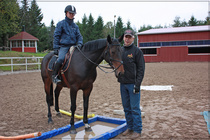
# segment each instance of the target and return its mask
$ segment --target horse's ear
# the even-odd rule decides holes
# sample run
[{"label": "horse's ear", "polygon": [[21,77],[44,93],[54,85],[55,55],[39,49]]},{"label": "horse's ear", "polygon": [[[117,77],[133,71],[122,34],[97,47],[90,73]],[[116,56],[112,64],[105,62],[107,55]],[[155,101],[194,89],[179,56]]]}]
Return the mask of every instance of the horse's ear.
[{"label": "horse's ear", "polygon": [[108,34],[107,39],[108,43],[111,44],[112,42],[111,36],[109,35]]},{"label": "horse's ear", "polygon": [[119,43],[120,42],[123,40],[124,34],[124,32],[118,39]]}]

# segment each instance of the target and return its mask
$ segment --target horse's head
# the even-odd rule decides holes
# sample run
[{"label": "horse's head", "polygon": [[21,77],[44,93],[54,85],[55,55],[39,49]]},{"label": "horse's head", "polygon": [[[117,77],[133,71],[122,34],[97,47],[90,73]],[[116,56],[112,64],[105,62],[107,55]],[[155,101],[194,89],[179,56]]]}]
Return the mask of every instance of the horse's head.
[{"label": "horse's head", "polygon": [[104,58],[115,71],[115,76],[118,77],[123,74],[124,74],[124,70],[122,58],[122,52],[120,43],[123,39],[123,35],[118,39],[112,39],[109,34],[107,37],[107,40],[108,44],[106,50],[104,54]]}]

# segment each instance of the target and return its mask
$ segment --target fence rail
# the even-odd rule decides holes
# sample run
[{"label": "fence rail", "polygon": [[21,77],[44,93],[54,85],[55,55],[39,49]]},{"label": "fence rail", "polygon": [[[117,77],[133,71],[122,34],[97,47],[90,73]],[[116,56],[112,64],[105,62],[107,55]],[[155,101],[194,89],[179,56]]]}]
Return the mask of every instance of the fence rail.
[{"label": "fence rail", "polygon": [[[26,73],[28,70],[28,66],[31,65],[38,65],[38,70],[40,70],[41,64],[40,58],[41,59],[44,57],[0,57],[0,60],[10,60],[11,63],[9,64],[0,64],[0,66],[11,66],[11,71],[13,74],[14,70],[14,66],[22,66],[20,65],[24,66],[25,64],[25,69]],[[22,63],[15,63],[14,60],[20,61],[22,59],[26,61],[24,63],[20,62]],[[28,59],[30,59],[34,62],[29,62]]]}]

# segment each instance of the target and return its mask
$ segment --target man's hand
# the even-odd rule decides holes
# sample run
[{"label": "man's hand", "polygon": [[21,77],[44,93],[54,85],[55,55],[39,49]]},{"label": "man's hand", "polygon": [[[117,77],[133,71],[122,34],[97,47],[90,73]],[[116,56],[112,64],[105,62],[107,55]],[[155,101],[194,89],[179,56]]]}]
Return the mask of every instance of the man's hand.
[{"label": "man's hand", "polygon": [[134,93],[137,94],[140,92],[140,85],[139,87],[134,85]]},{"label": "man's hand", "polygon": [[59,50],[58,49],[54,49],[54,55],[58,55]]}]

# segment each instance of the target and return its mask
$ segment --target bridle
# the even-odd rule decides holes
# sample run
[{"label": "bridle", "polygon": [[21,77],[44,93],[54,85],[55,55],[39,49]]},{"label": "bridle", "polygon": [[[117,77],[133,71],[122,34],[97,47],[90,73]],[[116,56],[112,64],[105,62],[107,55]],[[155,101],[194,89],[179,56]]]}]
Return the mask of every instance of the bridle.
[{"label": "bridle", "polygon": [[[106,73],[112,73],[116,71],[118,69],[119,69],[120,66],[123,65],[123,61],[120,61],[112,58],[110,54],[110,45],[108,42],[107,45],[108,43],[107,48],[104,53],[104,60],[107,54],[108,55],[109,61],[110,62],[108,62],[111,67],[104,66],[96,63],[94,62],[86,56],[83,52],[77,45],[75,46],[84,57],[90,62],[95,65],[101,70]],[[116,69],[114,66],[112,62],[114,61],[119,62],[120,62],[120,64]],[[113,68],[114,69],[110,72],[108,72],[102,69],[103,68],[109,69]],[[114,46],[120,46],[120,44],[113,44],[115,45],[111,45]]]}]

